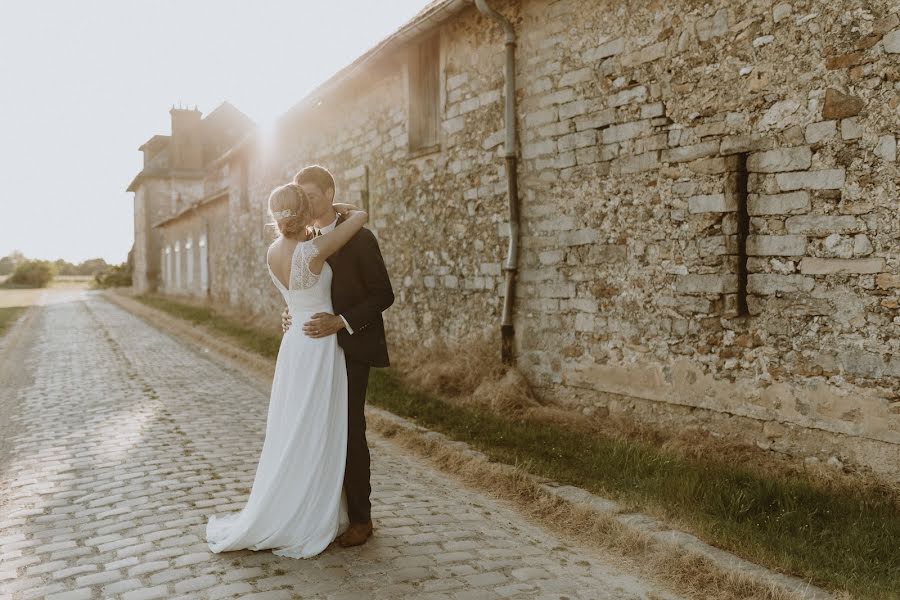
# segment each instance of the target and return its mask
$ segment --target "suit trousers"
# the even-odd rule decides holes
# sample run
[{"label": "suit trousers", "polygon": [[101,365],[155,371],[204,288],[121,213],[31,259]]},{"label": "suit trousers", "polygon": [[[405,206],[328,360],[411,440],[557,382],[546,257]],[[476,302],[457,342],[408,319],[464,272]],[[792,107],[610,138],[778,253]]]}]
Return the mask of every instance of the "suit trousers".
[{"label": "suit trousers", "polygon": [[347,450],[344,479],[344,488],[347,498],[349,519],[351,523],[367,523],[371,517],[370,455],[365,434],[366,428],[364,409],[370,366],[348,357],[346,363],[348,378],[348,409]]}]

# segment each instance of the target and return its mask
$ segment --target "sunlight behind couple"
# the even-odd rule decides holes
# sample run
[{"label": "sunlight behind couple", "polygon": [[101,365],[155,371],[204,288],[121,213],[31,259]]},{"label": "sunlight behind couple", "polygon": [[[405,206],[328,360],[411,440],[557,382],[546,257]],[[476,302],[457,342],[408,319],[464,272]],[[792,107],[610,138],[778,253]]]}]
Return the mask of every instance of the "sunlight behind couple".
[{"label": "sunlight behind couple", "polygon": [[[122,175],[139,171],[142,163],[134,144],[170,127],[167,109],[181,104],[208,114],[225,100],[238,107],[262,127],[263,139],[271,142],[275,120],[301,98],[401,26],[429,2],[425,0],[398,0],[381,4],[349,0],[326,2],[271,0],[253,3],[232,0],[93,2],[87,11],[81,3],[4,1],[0,30],[0,53],[15,60],[0,61],[0,79],[6,92],[0,98],[0,126],[5,136],[0,148],[0,182],[6,194],[0,201],[0,257],[19,249],[29,258],[76,261],[100,256],[112,264],[124,261],[133,240],[132,200]],[[63,194],[57,186],[35,184],[46,179],[50,164],[55,180],[67,182]],[[34,235],[33,227],[22,225],[39,223],[41,235]]]}]

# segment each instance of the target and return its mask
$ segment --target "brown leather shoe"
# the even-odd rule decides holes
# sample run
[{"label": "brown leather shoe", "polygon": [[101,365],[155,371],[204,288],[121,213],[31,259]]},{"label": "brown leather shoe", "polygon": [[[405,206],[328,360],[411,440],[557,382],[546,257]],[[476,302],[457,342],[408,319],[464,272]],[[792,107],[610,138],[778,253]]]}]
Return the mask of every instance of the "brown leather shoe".
[{"label": "brown leather shoe", "polygon": [[337,540],[340,546],[347,547],[363,544],[373,533],[373,524],[371,518],[368,522],[362,523],[351,523],[345,532],[340,535]]}]

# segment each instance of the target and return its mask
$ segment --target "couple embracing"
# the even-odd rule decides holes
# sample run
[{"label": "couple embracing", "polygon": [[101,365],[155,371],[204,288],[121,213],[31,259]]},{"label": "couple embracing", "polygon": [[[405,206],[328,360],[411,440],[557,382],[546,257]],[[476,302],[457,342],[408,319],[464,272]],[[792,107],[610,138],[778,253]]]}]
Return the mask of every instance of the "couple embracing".
[{"label": "couple embracing", "polygon": [[284,333],[277,357],[267,417],[265,439],[248,501],[240,512],[211,516],[206,527],[207,543],[213,552],[272,549],[275,555],[305,559],[321,553],[334,539],[343,547],[362,544],[372,535],[370,459],[365,433],[364,403],[370,368],[389,366],[382,312],[393,303],[394,295],[376,237],[363,227],[369,216],[352,205],[333,203],[335,188],[333,177],[326,168],[314,164],[299,171],[292,182],[272,190],[267,205],[280,235],[268,248],[266,259],[269,275],[287,304],[282,319]]}]

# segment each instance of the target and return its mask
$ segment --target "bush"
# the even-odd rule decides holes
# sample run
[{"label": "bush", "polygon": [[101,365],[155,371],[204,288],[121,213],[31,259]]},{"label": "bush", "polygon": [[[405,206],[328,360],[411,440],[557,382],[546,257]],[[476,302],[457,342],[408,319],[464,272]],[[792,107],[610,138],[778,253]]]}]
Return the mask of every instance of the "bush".
[{"label": "bush", "polygon": [[0,258],[0,275],[11,275],[17,266],[26,260],[26,259],[22,252],[16,250],[9,255]]},{"label": "bush", "polygon": [[132,285],[132,274],[130,266],[127,262],[119,265],[110,266],[94,275],[95,282],[95,287],[105,288],[114,287],[127,287]]},{"label": "bush", "polygon": [[9,256],[0,258],[0,276],[6,275],[10,275],[14,272],[15,268],[15,264]]},{"label": "bush", "polygon": [[17,286],[38,288],[45,287],[53,278],[56,272],[53,264],[47,261],[39,260],[27,260],[17,266],[11,277],[7,281],[6,283]]},{"label": "bush", "polygon": [[95,258],[85,260],[77,265],[73,265],[74,275],[80,275],[95,276],[109,270],[112,265],[109,265],[103,258]]}]

